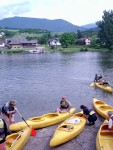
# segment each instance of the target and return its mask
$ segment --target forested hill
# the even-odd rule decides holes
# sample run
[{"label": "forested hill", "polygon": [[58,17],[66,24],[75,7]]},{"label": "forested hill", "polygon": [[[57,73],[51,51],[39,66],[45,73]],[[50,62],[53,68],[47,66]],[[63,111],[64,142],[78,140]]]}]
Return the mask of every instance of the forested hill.
[{"label": "forested hill", "polygon": [[7,18],[0,20],[0,27],[7,28],[5,27],[12,28],[23,28],[23,29],[27,28],[31,28],[42,29],[54,32],[76,32],[77,30],[81,30],[81,31],[85,30],[85,28],[74,25],[71,23],[61,19],[57,19],[53,20],[45,19],[34,18],[22,17],[13,17],[11,18]]}]

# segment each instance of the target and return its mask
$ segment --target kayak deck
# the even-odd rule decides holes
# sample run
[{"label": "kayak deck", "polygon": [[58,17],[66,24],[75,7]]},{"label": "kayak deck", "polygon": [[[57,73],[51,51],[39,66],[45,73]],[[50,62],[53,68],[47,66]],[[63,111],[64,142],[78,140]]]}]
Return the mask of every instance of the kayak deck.
[{"label": "kayak deck", "polygon": [[113,130],[109,130],[108,127],[108,125],[106,124],[102,124],[104,125],[100,125],[102,126],[100,127],[96,141],[97,150],[102,150],[100,149],[107,150],[113,150]]},{"label": "kayak deck", "polygon": [[[53,125],[62,121],[63,121],[69,117],[72,116],[75,111],[75,108],[71,108],[69,112],[61,113],[57,113],[57,112],[45,114],[44,115],[31,118],[30,117],[27,121],[26,119],[27,124],[31,126],[35,129],[46,127],[52,125]],[[13,124],[9,127],[11,131],[18,131],[23,129],[28,126],[26,124],[25,122],[19,122],[14,124]]]},{"label": "kayak deck", "polygon": [[80,113],[73,114],[73,116],[67,119],[58,127],[53,135],[53,136],[50,142],[50,146],[53,147],[57,146],[69,141],[70,140],[77,136],[84,128],[86,123],[86,119],[83,117],[83,113],[82,112],[78,112]]},{"label": "kayak deck", "polygon": [[30,127],[28,127],[23,130],[16,133],[14,133],[10,135],[9,134],[6,138],[6,150],[10,150],[8,149],[13,150],[21,150],[27,142],[29,137],[31,133],[32,128]]},{"label": "kayak deck", "polygon": [[101,100],[99,100],[95,98],[93,98],[93,104],[95,109],[103,118],[108,119],[109,119],[108,112],[110,112],[108,111],[113,112],[113,107],[107,104]]}]

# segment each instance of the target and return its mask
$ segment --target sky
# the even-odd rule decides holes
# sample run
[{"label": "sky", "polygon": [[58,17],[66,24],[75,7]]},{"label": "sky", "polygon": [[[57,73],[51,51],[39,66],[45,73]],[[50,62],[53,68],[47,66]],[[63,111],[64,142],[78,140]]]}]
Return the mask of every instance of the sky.
[{"label": "sky", "polygon": [[98,21],[102,20],[103,12],[104,10],[108,11],[113,9],[113,0],[0,0],[0,20],[6,18],[17,16],[24,17],[43,18],[49,19],[51,20],[58,19],[62,19],[67,21],[75,25],[77,25],[79,26],[97,22]]}]

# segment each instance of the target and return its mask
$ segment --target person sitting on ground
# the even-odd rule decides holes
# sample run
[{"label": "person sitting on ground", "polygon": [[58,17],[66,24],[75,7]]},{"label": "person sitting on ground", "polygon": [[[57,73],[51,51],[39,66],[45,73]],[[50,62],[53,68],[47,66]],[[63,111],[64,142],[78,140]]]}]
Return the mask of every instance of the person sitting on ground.
[{"label": "person sitting on ground", "polygon": [[94,82],[100,82],[102,78],[102,76],[100,75],[95,74]]},{"label": "person sitting on ground", "polygon": [[57,108],[57,112],[58,112],[62,113],[67,112],[69,111],[71,107],[71,103],[69,102],[65,96],[63,96],[60,103],[60,108]]},{"label": "person sitting on ground", "polygon": [[0,119],[0,150],[6,150],[6,145],[5,141],[7,134],[7,126],[4,120],[5,119]]},{"label": "person sitting on ground", "polygon": [[7,125],[8,130],[10,133],[9,128],[10,124],[15,123],[14,117],[14,113],[16,113],[17,109],[16,107],[15,109],[16,103],[15,99],[14,101],[13,99],[12,101],[8,102],[7,103],[3,105],[2,110],[1,109],[3,117]]},{"label": "person sitting on ground", "polygon": [[88,118],[89,124],[90,125],[94,125],[96,120],[97,120],[97,118],[96,114],[93,109],[90,109],[83,105],[80,106],[80,107],[83,111],[83,115],[87,120]]},{"label": "person sitting on ground", "polygon": [[109,110],[108,115],[110,117],[108,123],[108,127],[111,131],[113,128],[113,112],[110,112]]}]

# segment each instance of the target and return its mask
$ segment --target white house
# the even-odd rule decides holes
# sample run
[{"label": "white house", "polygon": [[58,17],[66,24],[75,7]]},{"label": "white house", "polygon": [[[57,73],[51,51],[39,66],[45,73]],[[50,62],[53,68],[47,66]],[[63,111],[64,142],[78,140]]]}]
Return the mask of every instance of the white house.
[{"label": "white house", "polygon": [[4,37],[2,36],[4,35],[0,34],[0,38]]},{"label": "white house", "polygon": [[82,38],[78,39],[85,42],[85,45],[90,45],[91,41],[91,39],[87,37]]},{"label": "white house", "polygon": [[58,38],[52,38],[54,39],[50,39],[48,42],[49,46],[61,46],[61,44]]},{"label": "white house", "polygon": [[85,45],[90,45],[91,41],[90,38],[86,38],[85,41]]},{"label": "white house", "polygon": [[6,33],[2,32],[0,34],[0,38],[3,38],[5,34]]},{"label": "white house", "polygon": [[4,39],[0,39],[0,48],[5,47],[5,40]]}]

